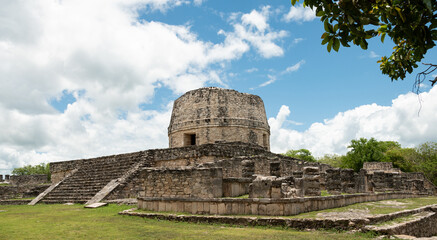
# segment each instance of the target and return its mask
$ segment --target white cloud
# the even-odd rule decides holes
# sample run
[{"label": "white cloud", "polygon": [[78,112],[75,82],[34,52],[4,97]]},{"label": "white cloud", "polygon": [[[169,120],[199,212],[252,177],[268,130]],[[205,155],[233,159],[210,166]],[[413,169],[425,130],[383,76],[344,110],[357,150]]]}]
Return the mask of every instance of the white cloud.
[{"label": "white cloud", "polygon": [[294,65],[286,68],[282,73],[283,74],[294,72],[300,69],[300,68],[305,62],[305,60],[302,60],[300,61]]},{"label": "white cloud", "polygon": [[[301,66],[305,63],[305,60],[302,60],[292,66],[288,67],[284,70],[278,74],[268,74],[267,76],[269,80],[262,83],[257,87],[253,87],[249,89],[251,90],[255,90],[253,89],[258,88],[264,87],[273,83],[276,81],[278,76],[290,73],[299,70]],[[272,69],[271,72],[273,72]],[[295,124],[298,125],[300,124]]]},{"label": "white cloud", "polygon": [[314,20],[316,18],[316,14],[314,10],[308,7],[303,7],[303,5],[302,4],[295,7],[296,6],[291,6],[289,12],[283,16],[283,20],[286,22],[292,22],[290,21],[301,22],[311,21]]},{"label": "white cloud", "polygon": [[242,22],[244,25],[248,25],[256,27],[258,31],[263,32],[268,28],[267,20],[269,13],[269,6],[265,6],[267,7],[263,7],[261,12],[255,11],[257,10],[253,10],[248,14],[244,14],[241,18]]},{"label": "white cloud", "polygon": [[369,56],[369,58],[377,58],[381,56],[377,54],[373,51],[370,51]]},{"label": "white cloud", "polygon": [[251,69],[247,69],[246,72],[249,73],[255,72],[258,71],[258,68],[249,68]]},{"label": "white cloud", "polygon": [[[268,8],[242,15],[237,22],[232,22],[235,32],[225,33],[225,41],[215,44],[201,40],[185,25],[180,26],[138,19],[140,11],[162,11],[194,1],[170,0],[98,0],[94,1],[76,0],[52,1],[6,1],[0,9],[0,100],[0,173],[10,173],[8,169],[26,164],[112,154],[158,147],[167,147],[167,137],[165,124],[169,123],[170,109],[164,105],[161,110],[144,110],[138,106],[150,104],[158,87],[167,87],[177,94],[209,84],[227,87],[226,82],[221,79],[220,65],[239,58],[252,47],[264,57],[279,56],[283,50],[273,42],[286,35],[284,31],[273,32],[268,25]],[[50,105],[50,99],[59,99],[63,92],[74,93],[76,101],[68,105],[64,112],[60,113]],[[257,22],[257,12],[266,19]],[[202,3],[197,0],[194,4]]]},{"label": "white cloud", "polygon": [[276,76],[270,75],[266,76],[270,79],[269,80],[259,85],[259,87],[264,87],[271,84],[276,81]]},{"label": "white cloud", "polygon": [[418,113],[420,106],[417,95],[410,93],[404,95],[400,95],[392,101],[392,106],[381,106],[374,104],[360,106],[354,109],[339,113],[334,117],[330,119],[326,119],[323,123],[318,122],[314,123],[306,130],[302,132],[287,128],[282,125],[290,114],[289,106],[282,106],[275,118],[270,118],[269,122],[271,129],[271,143],[272,151],[277,152],[284,152],[289,149],[294,149],[307,148],[316,156],[321,156],[325,154],[344,154],[348,151],[347,147],[352,139],[357,139],[361,137],[369,138],[373,137],[379,140],[392,140],[400,142],[405,147],[413,147],[427,141],[437,141],[437,125],[434,123],[437,118],[437,87],[434,87],[428,92],[421,93],[422,105],[419,116]]},{"label": "white cloud", "polygon": [[295,38],[293,41],[294,44],[298,44],[300,42],[304,40],[303,38]]},{"label": "white cloud", "polygon": [[194,0],[193,3],[197,6],[203,5],[202,4],[204,0]]},{"label": "white cloud", "polygon": [[[238,19],[239,13],[232,14],[229,20],[233,23],[234,31],[227,33],[223,31],[219,31],[226,36],[226,41],[233,41],[242,44],[247,42],[255,48],[259,54],[266,58],[281,56],[284,54],[284,50],[273,41],[283,38],[289,34],[285,30],[277,31],[271,30],[269,24],[267,23],[269,16],[269,6],[264,6],[261,11],[253,10],[250,12],[252,13],[244,14],[239,18]],[[241,22],[238,21],[240,18]]]}]

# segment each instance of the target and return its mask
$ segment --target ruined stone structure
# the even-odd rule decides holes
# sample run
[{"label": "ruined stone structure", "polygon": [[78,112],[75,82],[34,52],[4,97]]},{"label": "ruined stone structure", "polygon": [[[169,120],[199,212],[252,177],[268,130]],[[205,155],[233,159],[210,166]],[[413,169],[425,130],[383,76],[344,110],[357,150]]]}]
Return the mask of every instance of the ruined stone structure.
[{"label": "ruined stone structure", "polygon": [[[435,194],[435,187],[419,173],[403,173],[386,163],[367,163],[359,174],[349,169],[337,169],[325,164],[307,162],[273,153],[269,151],[269,129],[262,100],[257,96],[219,88],[200,88],[186,93],[175,101],[170,124],[168,131],[170,148],[149,150],[131,153],[87,159],[50,163],[52,178],[52,185],[30,204],[41,201],[46,203],[73,202],[90,204],[101,201],[125,198],[138,198],[139,207],[153,210],[166,211],[183,208],[196,213],[206,213],[223,212],[227,214],[238,214],[242,213],[274,215],[275,212],[283,215],[332,206],[341,206],[371,199],[386,199],[392,197],[406,197],[421,194]],[[340,197],[328,198],[329,203],[319,199],[323,190]],[[249,199],[222,200],[222,197],[235,197],[248,194]],[[364,193],[353,197],[341,197],[340,193]],[[375,192],[384,192],[384,194],[372,197]],[[215,210],[209,207],[211,202],[215,206]],[[220,203],[231,202],[229,206]],[[314,207],[306,206],[314,202]],[[217,208],[226,206],[223,211]]]},{"label": "ruined stone structure", "polygon": [[[21,176],[13,175],[6,175],[7,177],[4,181],[0,181],[8,184],[4,185],[0,185],[0,200],[6,199],[17,198],[21,198],[36,197],[47,188],[51,185],[48,182],[47,175],[19,175]],[[3,180],[1,175],[0,179]]]},{"label": "ruined stone structure", "polygon": [[263,101],[259,96],[242,93],[232,90],[216,88],[203,88],[187,92],[175,101],[169,128],[168,127],[169,144],[170,148],[210,143],[225,142],[241,142],[255,144],[262,146],[269,150],[270,146],[269,140],[270,134],[269,126],[267,122]]}]

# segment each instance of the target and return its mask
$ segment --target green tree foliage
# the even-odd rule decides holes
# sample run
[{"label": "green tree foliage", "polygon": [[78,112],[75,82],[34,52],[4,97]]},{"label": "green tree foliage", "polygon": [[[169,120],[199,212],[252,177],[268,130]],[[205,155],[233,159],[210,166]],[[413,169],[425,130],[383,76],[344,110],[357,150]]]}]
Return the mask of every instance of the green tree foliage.
[{"label": "green tree foliage", "polygon": [[342,163],[344,156],[342,156],[334,154],[325,154],[324,156],[317,159],[318,162],[322,163],[327,164],[333,167],[337,167],[337,168],[342,166]]},{"label": "green tree foliage", "polygon": [[[417,67],[417,63],[423,59],[428,50],[434,47],[437,40],[437,1],[433,0],[339,0],[335,1],[317,0],[304,0],[303,5],[315,9],[317,15],[324,24],[324,32],[322,36],[322,44],[327,44],[328,53],[333,49],[338,52],[341,43],[344,47],[350,47],[349,43],[359,46],[363,49],[367,49],[368,45],[367,40],[378,36],[383,43],[386,36],[390,37],[395,45],[392,53],[390,57],[383,56],[379,62],[382,73],[388,75],[392,80],[405,79],[406,72],[410,73]],[[294,5],[300,0],[291,0],[291,4]]]},{"label": "green tree foliage", "polygon": [[384,153],[384,149],[388,146],[382,144],[373,138],[369,140],[365,138],[361,138],[357,140],[352,140],[350,145],[347,147],[351,149],[343,159],[341,166],[345,168],[351,168],[358,172],[363,166],[364,162],[382,162],[386,159]]},{"label": "green tree foliage", "polygon": [[415,163],[414,165],[415,171],[422,172],[424,173],[426,177],[432,181],[433,183],[437,185],[437,143],[435,142],[428,142],[420,145],[416,148],[417,154],[417,158],[415,159]]},{"label": "green tree foliage", "polygon": [[28,175],[41,174],[45,174],[48,176],[48,180],[50,180],[50,166],[49,164],[41,163],[41,164],[33,166],[29,165],[19,168],[14,168],[12,172],[13,175]]},{"label": "green tree foliage", "polygon": [[358,172],[363,166],[364,162],[392,162],[394,167],[399,168],[405,172],[410,172],[414,170],[414,166],[413,162],[417,155],[414,149],[408,148],[402,148],[398,142],[392,141],[378,141],[372,137],[369,141],[365,138],[361,138],[358,140],[352,140],[349,148],[351,149],[345,156],[341,158],[341,162],[340,166],[346,168],[351,168]]},{"label": "green tree foliage", "polygon": [[301,149],[297,150],[289,150],[283,155],[296,158],[302,160],[310,162],[315,162],[316,160],[312,155],[310,151],[306,149]]}]

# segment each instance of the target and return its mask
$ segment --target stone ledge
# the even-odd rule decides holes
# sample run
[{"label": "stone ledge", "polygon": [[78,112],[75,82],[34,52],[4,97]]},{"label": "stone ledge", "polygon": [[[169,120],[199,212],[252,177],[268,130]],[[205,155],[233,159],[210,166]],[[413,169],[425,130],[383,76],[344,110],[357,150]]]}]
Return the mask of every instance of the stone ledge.
[{"label": "stone ledge", "polygon": [[138,197],[138,200],[151,201],[170,201],[193,202],[193,201],[200,202],[233,202],[256,203],[300,203],[314,200],[318,201],[329,200],[339,200],[351,198],[355,197],[378,196],[390,195],[397,194],[395,195],[402,194],[407,195],[410,197],[419,197],[430,196],[426,194],[414,194],[407,192],[397,192],[395,193],[362,193],[346,195],[320,196],[308,197],[286,198],[249,198],[245,199],[235,198],[212,198],[208,199],[194,198],[182,198],[174,197],[176,198],[154,197]]},{"label": "stone ledge", "polygon": [[0,200],[0,205],[26,205],[31,202],[31,199],[27,199],[23,200]]},{"label": "stone ledge", "polygon": [[211,216],[183,215],[170,214],[150,213],[145,213],[133,212],[132,209],[119,212],[120,215],[124,215],[135,216],[152,219],[199,223],[216,223],[245,226],[274,226],[287,227],[299,229],[330,229],[349,230],[361,227],[369,222],[364,219],[339,219],[335,220],[329,219],[295,219],[279,217],[257,217],[235,216],[227,216],[215,215]]}]

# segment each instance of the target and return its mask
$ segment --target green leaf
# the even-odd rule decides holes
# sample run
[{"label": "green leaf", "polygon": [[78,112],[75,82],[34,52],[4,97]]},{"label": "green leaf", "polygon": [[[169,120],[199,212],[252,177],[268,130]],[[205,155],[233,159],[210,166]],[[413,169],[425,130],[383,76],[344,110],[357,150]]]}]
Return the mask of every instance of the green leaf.
[{"label": "green leaf", "polygon": [[364,50],[368,49],[367,48],[367,42],[363,39],[361,39],[360,43],[360,47]]},{"label": "green leaf", "polygon": [[423,1],[425,4],[428,10],[432,13],[433,12],[432,9],[432,1],[430,0],[423,0]]},{"label": "green leaf", "polygon": [[295,0],[291,0],[291,4],[294,6],[295,5],[297,1]]},{"label": "green leaf", "polygon": [[320,17],[324,15],[326,13],[323,11],[318,11],[316,14],[316,16]]},{"label": "green leaf", "polygon": [[395,7],[395,8],[398,13],[398,14],[401,18],[404,23],[406,19],[405,18],[402,13],[401,9],[399,7]]},{"label": "green leaf", "polygon": [[353,24],[354,23],[354,19],[349,15],[347,15],[347,17],[349,24]]},{"label": "green leaf", "polygon": [[327,51],[330,52],[333,44],[333,40],[331,39],[328,44],[327,47]]},{"label": "green leaf", "polygon": [[383,43],[386,35],[385,31],[384,33],[381,34],[381,42]]},{"label": "green leaf", "polygon": [[340,41],[339,40],[335,38],[333,42],[333,49],[337,52],[338,52],[340,45]]},{"label": "green leaf", "polygon": [[330,25],[327,19],[326,21],[325,19],[324,24],[324,28],[326,32],[330,32],[329,25]]},{"label": "green leaf", "polygon": [[321,44],[324,45],[328,42],[330,42],[328,41],[332,38],[330,36],[326,36],[323,40]]},{"label": "green leaf", "polygon": [[322,34],[321,39],[324,39],[330,34],[326,32]]},{"label": "green leaf", "polygon": [[334,32],[338,32],[337,31],[339,27],[339,25],[337,24],[335,24],[333,30]]}]

